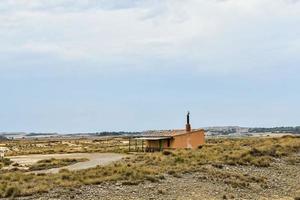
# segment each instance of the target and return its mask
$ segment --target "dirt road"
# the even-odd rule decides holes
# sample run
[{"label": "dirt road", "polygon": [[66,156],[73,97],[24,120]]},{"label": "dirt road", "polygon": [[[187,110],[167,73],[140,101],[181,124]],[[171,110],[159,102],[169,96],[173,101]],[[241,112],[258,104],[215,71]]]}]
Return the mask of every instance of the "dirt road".
[{"label": "dirt road", "polygon": [[59,168],[55,168],[46,170],[34,171],[34,173],[57,173],[60,169],[77,170],[85,169],[94,167],[98,165],[106,165],[112,162],[120,160],[127,155],[123,154],[107,153],[73,153],[71,154],[48,154],[42,155],[42,154],[18,156],[8,157],[11,161],[16,162],[22,165],[30,165],[35,163],[41,160],[54,158],[58,159],[69,158],[86,158],[90,160],[84,162],[80,162],[75,164]]}]

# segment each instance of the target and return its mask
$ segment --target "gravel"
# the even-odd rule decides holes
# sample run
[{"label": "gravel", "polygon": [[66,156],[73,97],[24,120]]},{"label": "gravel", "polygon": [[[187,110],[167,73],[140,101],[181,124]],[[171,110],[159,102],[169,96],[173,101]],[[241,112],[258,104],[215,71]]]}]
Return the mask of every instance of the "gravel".
[{"label": "gravel", "polygon": [[[153,199],[164,200],[191,199],[191,200],[206,199],[271,199],[294,200],[295,196],[300,195],[300,165],[289,165],[280,161],[267,168],[261,168],[250,166],[223,166],[221,169],[210,165],[203,166],[196,172],[186,173],[176,177],[169,175],[165,175],[165,179],[155,182],[145,181],[137,185],[123,185],[122,182],[109,182],[98,185],[88,185],[77,188],[58,188],[47,193],[26,197],[18,198],[21,200],[66,200],[70,199],[81,200],[94,200],[98,199],[109,200],[124,200],[145,199],[149,200]],[[244,184],[241,180],[236,180],[240,185],[235,185],[235,175],[242,175],[242,177],[250,177]],[[225,178],[219,175],[220,173],[224,174],[233,174],[234,176]],[[252,178],[254,176],[253,181],[247,181]]]}]

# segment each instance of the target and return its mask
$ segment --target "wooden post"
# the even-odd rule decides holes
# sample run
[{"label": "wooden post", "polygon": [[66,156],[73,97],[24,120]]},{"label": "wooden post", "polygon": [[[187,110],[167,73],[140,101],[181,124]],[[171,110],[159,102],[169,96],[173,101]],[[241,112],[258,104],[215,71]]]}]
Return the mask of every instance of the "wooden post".
[{"label": "wooden post", "polygon": [[162,144],[162,140],[159,140],[159,151],[162,151],[162,147],[163,149]]},{"label": "wooden post", "polygon": [[129,153],[131,151],[130,146],[130,141],[131,141],[129,136]]}]

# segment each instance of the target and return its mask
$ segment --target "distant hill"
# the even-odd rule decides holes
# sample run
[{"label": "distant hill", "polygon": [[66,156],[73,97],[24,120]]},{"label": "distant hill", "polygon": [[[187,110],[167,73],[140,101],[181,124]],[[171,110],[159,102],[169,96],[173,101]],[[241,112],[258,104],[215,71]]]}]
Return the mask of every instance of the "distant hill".
[{"label": "distant hill", "polygon": [[115,136],[130,135],[138,135],[142,133],[140,132],[128,132],[124,131],[114,132],[103,131],[105,132],[98,132],[91,135],[102,136]]},{"label": "distant hill", "polygon": [[214,127],[206,127],[203,129],[207,132],[211,133],[213,135],[221,135],[238,134],[243,134],[248,133],[249,128],[245,127],[233,126],[216,126]]},{"label": "distant hill", "polygon": [[252,135],[258,133],[285,133],[296,134],[300,134],[300,126],[292,127],[282,127],[262,128],[258,127],[254,128],[247,127],[231,126],[218,126],[214,127],[208,127],[204,128],[206,132],[210,135]]},{"label": "distant hill", "polygon": [[29,133],[24,136],[30,137],[35,136],[48,136],[59,135],[56,133]]},{"label": "distant hill", "polygon": [[261,133],[265,132],[274,133],[285,133],[300,134],[300,126],[295,126],[297,127],[282,127],[266,128],[249,128],[249,133]]},{"label": "distant hill", "polygon": [[1,135],[0,136],[0,141],[3,140],[8,140],[5,136]]}]

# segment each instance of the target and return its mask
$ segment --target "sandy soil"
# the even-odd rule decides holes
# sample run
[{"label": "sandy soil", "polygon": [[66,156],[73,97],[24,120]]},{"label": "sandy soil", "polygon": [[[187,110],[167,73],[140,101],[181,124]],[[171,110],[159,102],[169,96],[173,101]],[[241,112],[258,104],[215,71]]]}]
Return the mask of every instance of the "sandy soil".
[{"label": "sandy soil", "polygon": [[[22,200],[84,200],[174,200],[200,200],[204,199],[211,200],[234,199],[241,200],[294,200],[296,196],[300,196],[300,169],[299,165],[289,165],[282,163],[276,163],[268,168],[259,168],[251,166],[226,166],[222,169],[216,168],[210,165],[202,167],[211,169],[216,173],[208,174],[204,171],[194,172],[188,172],[178,176],[164,175],[165,178],[157,182],[145,181],[137,185],[125,185],[121,182],[107,182],[97,185],[86,185],[76,188],[57,188],[47,193],[26,197],[16,198]],[[217,172],[229,172],[239,174],[248,174],[249,176],[262,177],[266,177],[266,182],[262,184],[260,182],[252,181],[246,186],[236,186],[228,182],[228,178],[218,177]]]},{"label": "sandy soil", "polygon": [[34,171],[34,173],[56,173],[61,169],[77,170],[90,168],[94,167],[98,165],[106,165],[112,162],[114,162],[120,160],[127,155],[122,154],[108,153],[73,153],[71,154],[45,154],[27,155],[17,156],[7,157],[12,160],[11,161],[19,163],[21,165],[31,165],[41,160],[54,158],[58,159],[69,158],[85,158],[90,159],[87,161],[78,163],[60,168],[55,168],[46,170]]}]

